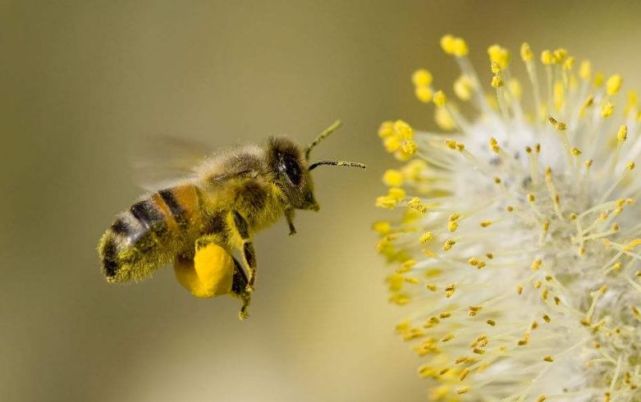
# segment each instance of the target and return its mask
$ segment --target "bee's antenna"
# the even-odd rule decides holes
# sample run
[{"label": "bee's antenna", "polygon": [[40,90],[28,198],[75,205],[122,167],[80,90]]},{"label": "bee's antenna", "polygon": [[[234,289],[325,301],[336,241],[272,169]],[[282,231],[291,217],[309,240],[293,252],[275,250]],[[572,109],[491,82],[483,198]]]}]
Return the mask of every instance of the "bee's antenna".
[{"label": "bee's antenna", "polygon": [[323,140],[329,136],[341,126],[342,122],[338,120],[318,135],[312,142],[305,150],[305,157],[308,161],[311,150]]},{"label": "bee's antenna", "polygon": [[354,167],[365,169],[366,165],[362,163],[357,162],[343,161],[320,161],[314,163],[309,166],[308,170],[312,170],[317,167],[323,165],[337,166]]}]

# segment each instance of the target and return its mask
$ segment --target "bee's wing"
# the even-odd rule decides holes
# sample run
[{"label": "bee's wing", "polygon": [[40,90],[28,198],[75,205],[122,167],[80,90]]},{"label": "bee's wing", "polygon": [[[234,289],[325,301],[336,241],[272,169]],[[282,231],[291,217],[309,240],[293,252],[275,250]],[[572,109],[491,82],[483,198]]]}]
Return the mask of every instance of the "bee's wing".
[{"label": "bee's wing", "polygon": [[139,186],[148,191],[154,191],[160,188],[170,187],[193,177],[195,173],[194,169],[213,153],[210,147],[200,142],[169,136],[153,136],[136,145],[131,156],[131,161],[134,171],[134,179]]}]

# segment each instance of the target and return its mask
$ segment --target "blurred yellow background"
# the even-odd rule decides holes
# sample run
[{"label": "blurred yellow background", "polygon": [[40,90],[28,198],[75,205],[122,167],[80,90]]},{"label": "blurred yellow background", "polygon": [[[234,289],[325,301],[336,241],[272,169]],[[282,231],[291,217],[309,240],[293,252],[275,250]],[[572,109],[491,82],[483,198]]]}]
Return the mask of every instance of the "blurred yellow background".
[{"label": "blurred yellow background", "polygon": [[[624,74],[626,86],[640,87],[641,2],[525,1],[273,1],[0,1],[0,155],[0,256],[3,264],[0,285],[0,401],[420,401],[427,391],[415,372],[419,360],[394,335],[393,326],[404,310],[386,304],[385,265],[374,253],[375,236],[368,231],[372,221],[385,213],[372,207],[375,196],[383,190],[378,177],[395,162],[383,152],[375,132],[382,119],[402,118],[421,128],[433,128],[432,109],[414,100],[409,74],[417,67],[429,67],[436,76],[436,86],[449,88],[458,73],[454,62],[439,51],[439,37],[448,32],[467,38],[478,69],[488,68],[484,49],[495,41],[514,50],[526,39],[536,48],[564,46],[580,57],[590,57],[598,69]],[[95,244],[117,212],[128,207],[141,193],[134,183],[128,156],[132,143],[156,135],[171,135],[206,142],[215,147],[262,141],[269,135],[287,134],[304,144],[338,117],[345,127],[316,150],[316,158],[343,158],[368,163],[369,171],[324,168],[314,172],[321,213],[298,213],[296,237],[289,238],[284,221],[256,237],[260,273],[249,321],[237,321],[238,303],[233,299],[196,300],[176,284],[171,269],[160,270],[153,280],[130,286],[108,286],[99,272]]]}]

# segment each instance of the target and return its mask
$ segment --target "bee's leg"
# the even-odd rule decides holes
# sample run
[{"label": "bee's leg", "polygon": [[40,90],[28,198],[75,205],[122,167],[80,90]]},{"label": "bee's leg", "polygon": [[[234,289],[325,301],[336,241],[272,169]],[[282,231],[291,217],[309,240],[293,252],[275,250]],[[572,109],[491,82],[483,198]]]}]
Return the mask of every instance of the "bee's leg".
[{"label": "bee's leg", "polygon": [[293,222],[294,216],[295,211],[292,209],[286,209],[285,212],[285,216],[288,224],[289,230],[289,234],[290,236],[296,234],[296,229]]},{"label": "bee's leg", "polygon": [[248,281],[244,271],[237,260],[234,258],[234,265],[235,265],[231,292],[232,290],[232,294],[241,299],[242,303],[241,310],[239,313],[239,318],[242,320],[248,318],[248,308],[251,301],[251,291],[248,291]]},{"label": "bee's leg", "polygon": [[252,292],[256,274],[256,254],[249,233],[249,225],[243,216],[238,211],[232,211],[233,219],[233,227],[237,232],[240,242],[231,246],[237,251],[233,254],[239,254],[238,260],[247,273],[248,280],[247,287],[248,292]]}]

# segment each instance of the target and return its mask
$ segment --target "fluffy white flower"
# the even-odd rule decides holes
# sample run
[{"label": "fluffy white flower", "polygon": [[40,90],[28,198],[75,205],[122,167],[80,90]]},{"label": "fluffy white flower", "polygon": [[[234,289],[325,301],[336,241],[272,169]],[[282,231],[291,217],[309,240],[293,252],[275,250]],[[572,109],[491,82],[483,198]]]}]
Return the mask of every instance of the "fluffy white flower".
[{"label": "fluffy white flower", "polygon": [[[573,58],[563,49],[542,52],[539,64],[526,43],[519,52],[528,72],[529,85],[522,85],[510,74],[510,53],[496,44],[488,49],[494,94],[488,97],[467,57],[467,46],[462,39],[446,35],[441,42],[442,48],[456,59],[463,73],[452,89],[460,100],[471,102],[478,113],[467,118],[444,93],[432,87],[432,74],[420,69],[412,76],[419,101],[435,103],[437,124],[450,134],[415,132],[405,121],[384,122],[379,133],[387,150],[406,163],[401,169],[387,171],[383,179],[390,192],[376,200],[379,207],[403,209],[398,221],[378,221],[373,227],[381,236],[377,249],[393,264],[394,271],[388,278],[391,301],[405,307],[408,317],[397,326],[397,331],[425,361],[419,368],[419,375],[429,380],[430,400],[505,401],[641,401],[641,211],[637,199],[641,193],[641,180],[634,167],[641,154],[640,112],[635,93],[629,93],[626,101],[620,93],[622,77],[593,74],[588,61],[576,68]],[[521,101],[523,86],[533,96]]]}]

